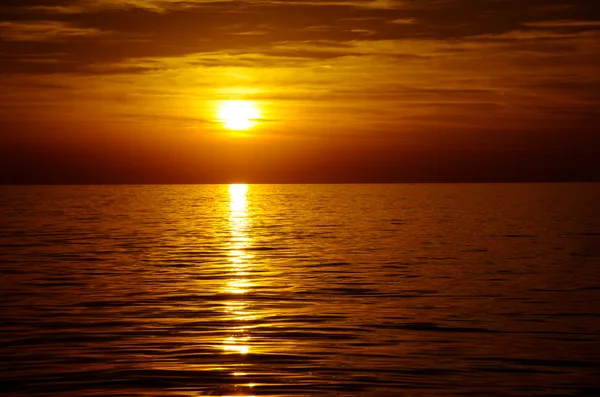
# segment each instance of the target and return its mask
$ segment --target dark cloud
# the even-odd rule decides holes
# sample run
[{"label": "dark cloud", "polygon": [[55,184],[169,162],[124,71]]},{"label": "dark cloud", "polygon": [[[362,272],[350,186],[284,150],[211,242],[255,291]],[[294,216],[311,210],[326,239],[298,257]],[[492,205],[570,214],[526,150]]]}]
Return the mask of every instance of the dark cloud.
[{"label": "dark cloud", "polygon": [[[554,4],[550,8],[546,0],[531,0],[525,5],[517,1],[486,1],[476,0],[432,1],[194,1],[111,0],[81,1],[39,0],[24,3],[11,0],[5,3],[0,28],[0,52],[19,54],[34,52],[38,54],[65,52],[78,60],[64,62],[66,72],[72,72],[74,63],[114,62],[127,58],[183,55],[204,52],[261,47],[264,52],[275,44],[287,41],[314,41],[325,40],[341,42],[356,40],[455,40],[479,38],[483,40],[527,40],[550,41],[545,48],[566,44],[553,42],[576,37],[581,32],[600,30],[600,14],[596,3],[581,0]],[[5,65],[0,70],[5,72],[14,70],[14,65]]]}]

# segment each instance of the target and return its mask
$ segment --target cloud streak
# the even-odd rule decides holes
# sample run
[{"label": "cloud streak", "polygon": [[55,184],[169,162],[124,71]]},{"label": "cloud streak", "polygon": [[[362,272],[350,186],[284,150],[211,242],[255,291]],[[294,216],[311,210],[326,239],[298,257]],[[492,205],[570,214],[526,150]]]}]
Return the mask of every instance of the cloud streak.
[{"label": "cloud streak", "polygon": [[96,28],[82,28],[66,22],[46,20],[39,21],[0,21],[0,38],[6,41],[28,42],[43,41],[59,41],[90,37],[96,37],[104,35],[108,33]]}]

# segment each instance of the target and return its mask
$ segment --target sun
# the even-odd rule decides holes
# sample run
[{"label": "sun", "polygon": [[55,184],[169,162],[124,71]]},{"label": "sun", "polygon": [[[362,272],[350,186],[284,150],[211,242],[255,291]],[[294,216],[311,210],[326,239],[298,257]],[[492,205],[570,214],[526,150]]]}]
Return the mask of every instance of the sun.
[{"label": "sun", "polygon": [[245,100],[226,100],[219,103],[217,111],[217,118],[223,125],[226,129],[239,131],[244,130],[248,130],[257,124],[257,121],[260,117],[260,112],[257,106],[254,102]]}]

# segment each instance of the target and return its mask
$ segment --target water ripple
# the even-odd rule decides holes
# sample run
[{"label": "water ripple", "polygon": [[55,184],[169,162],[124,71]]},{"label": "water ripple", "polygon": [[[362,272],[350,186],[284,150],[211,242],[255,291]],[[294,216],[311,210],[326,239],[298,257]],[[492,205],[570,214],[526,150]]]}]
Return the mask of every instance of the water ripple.
[{"label": "water ripple", "polygon": [[0,288],[1,332],[0,389],[12,396],[430,396],[600,396],[600,325],[597,304],[600,300],[600,275],[597,251],[600,221],[598,185],[462,185],[200,186],[0,187]]}]

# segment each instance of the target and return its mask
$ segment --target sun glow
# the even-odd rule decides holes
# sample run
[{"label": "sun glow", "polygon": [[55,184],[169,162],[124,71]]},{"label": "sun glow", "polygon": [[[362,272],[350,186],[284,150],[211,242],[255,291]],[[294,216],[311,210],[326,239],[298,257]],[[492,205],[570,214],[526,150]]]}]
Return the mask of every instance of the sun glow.
[{"label": "sun glow", "polygon": [[255,102],[244,100],[226,100],[219,103],[217,111],[217,117],[226,129],[239,131],[244,130],[248,130],[257,124],[257,120],[261,117],[260,112]]}]

